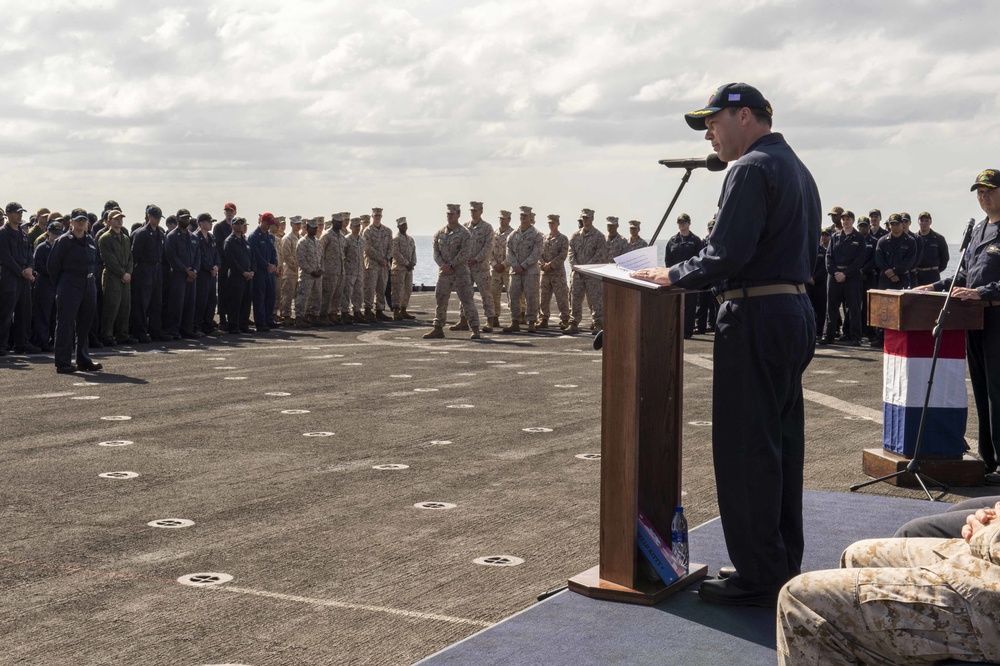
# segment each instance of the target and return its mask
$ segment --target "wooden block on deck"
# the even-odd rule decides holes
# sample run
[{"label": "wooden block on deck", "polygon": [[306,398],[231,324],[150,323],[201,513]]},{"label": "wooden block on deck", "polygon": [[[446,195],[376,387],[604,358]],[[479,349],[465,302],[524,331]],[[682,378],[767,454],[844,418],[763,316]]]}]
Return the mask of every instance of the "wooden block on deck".
[{"label": "wooden block on deck", "polygon": [[568,586],[570,590],[591,598],[645,605],[654,605],[707,576],[707,565],[690,563],[688,574],[669,585],[665,585],[661,582],[641,580],[634,588],[625,587],[600,578],[599,564],[569,580]]},{"label": "wooden block on deck", "polygon": [[[921,460],[920,471],[923,475],[948,486],[963,487],[981,486],[984,482],[985,469],[982,462],[967,454],[960,458],[933,458]],[[863,450],[863,472],[870,477],[877,478],[905,470],[911,459],[889,452],[882,448],[872,448]],[[900,487],[920,487],[913,474],[906,473],[885,482]]]}]

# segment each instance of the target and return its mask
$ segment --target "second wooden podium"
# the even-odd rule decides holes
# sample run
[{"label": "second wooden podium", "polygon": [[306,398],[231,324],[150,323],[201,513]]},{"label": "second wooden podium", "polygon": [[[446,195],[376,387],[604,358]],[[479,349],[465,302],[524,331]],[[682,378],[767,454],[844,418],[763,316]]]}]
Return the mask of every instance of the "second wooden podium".
[{"label": "second wooden podium", "polygon": [[681,505],[683,353],[683,290],[641,283],[601,266],[576,266],[576,271],[603,281],[603,336],[600,516],[600,564],[569,580],[569,589],[590,597],[652,605],[706,576],[708,566],[690,563],[689,573],[670,585],[646,580],[638,569],[640,554],[636,547],[637,511],[640,507],[662,537],[668,540],[675,506]]}]

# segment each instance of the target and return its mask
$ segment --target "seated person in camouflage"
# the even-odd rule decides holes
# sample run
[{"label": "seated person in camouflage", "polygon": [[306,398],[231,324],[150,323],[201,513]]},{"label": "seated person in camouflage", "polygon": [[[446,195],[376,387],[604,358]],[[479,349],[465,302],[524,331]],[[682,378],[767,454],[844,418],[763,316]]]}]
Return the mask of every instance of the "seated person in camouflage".
[{"label": "seated person in camouflage", "polygon": [[960,539],[878,539],[856,542],[842,554],[841,569],[806,573],[792,579],[782,589],[778,598],[777,637],[779,664],[927,664],[950,658],[966,661],[1000,661],[1000,634],[996,631],[1000,615],[1000,503],[968,516]]}]

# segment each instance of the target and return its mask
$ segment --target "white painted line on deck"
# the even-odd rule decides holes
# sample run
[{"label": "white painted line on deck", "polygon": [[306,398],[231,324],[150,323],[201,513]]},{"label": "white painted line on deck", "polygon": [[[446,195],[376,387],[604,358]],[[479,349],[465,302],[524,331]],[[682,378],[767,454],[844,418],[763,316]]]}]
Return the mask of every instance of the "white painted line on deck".
[{"label": "white painted line on deck", "polygon": [[[858,405],[815,391],[803,388],[803,398],[851,416],[865,417],[882,425],[882,411]],[[685,354],[684,361],[708,370],[713,370],[713,362],[709,359],[697,355]]]},{"label": "white painted line on deck", "polygon": [[388,607],[352,603],[333,600],[312,598],[302,596],[237,587],[228,585],[220,587],[202,588],[213,593],[233,593],[267,598],[299,603],[320,607],[327,607],[387,614],[414,619],[428,620],[473,626],[484,628],[492,626],[492,623],[451,616],[413,611]]}]

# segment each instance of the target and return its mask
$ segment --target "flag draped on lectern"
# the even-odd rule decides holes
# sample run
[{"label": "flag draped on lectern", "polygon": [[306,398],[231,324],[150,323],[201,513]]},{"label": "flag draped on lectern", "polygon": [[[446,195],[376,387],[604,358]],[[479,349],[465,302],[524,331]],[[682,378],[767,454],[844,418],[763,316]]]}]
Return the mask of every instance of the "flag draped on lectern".
[{"label": "flag draped on lectern", "polygon": [[[913,457],[914,449],[929,378],[935,341],[931,331],[902,331],[884,329],[884,420],[883,445],[885,450],[907,457]],[[920,456],[962,456],[966,450],[965,433],[968,409],[968,398],[965,377],[965,331],[944,331],[928,405],[928,410]]]}]

